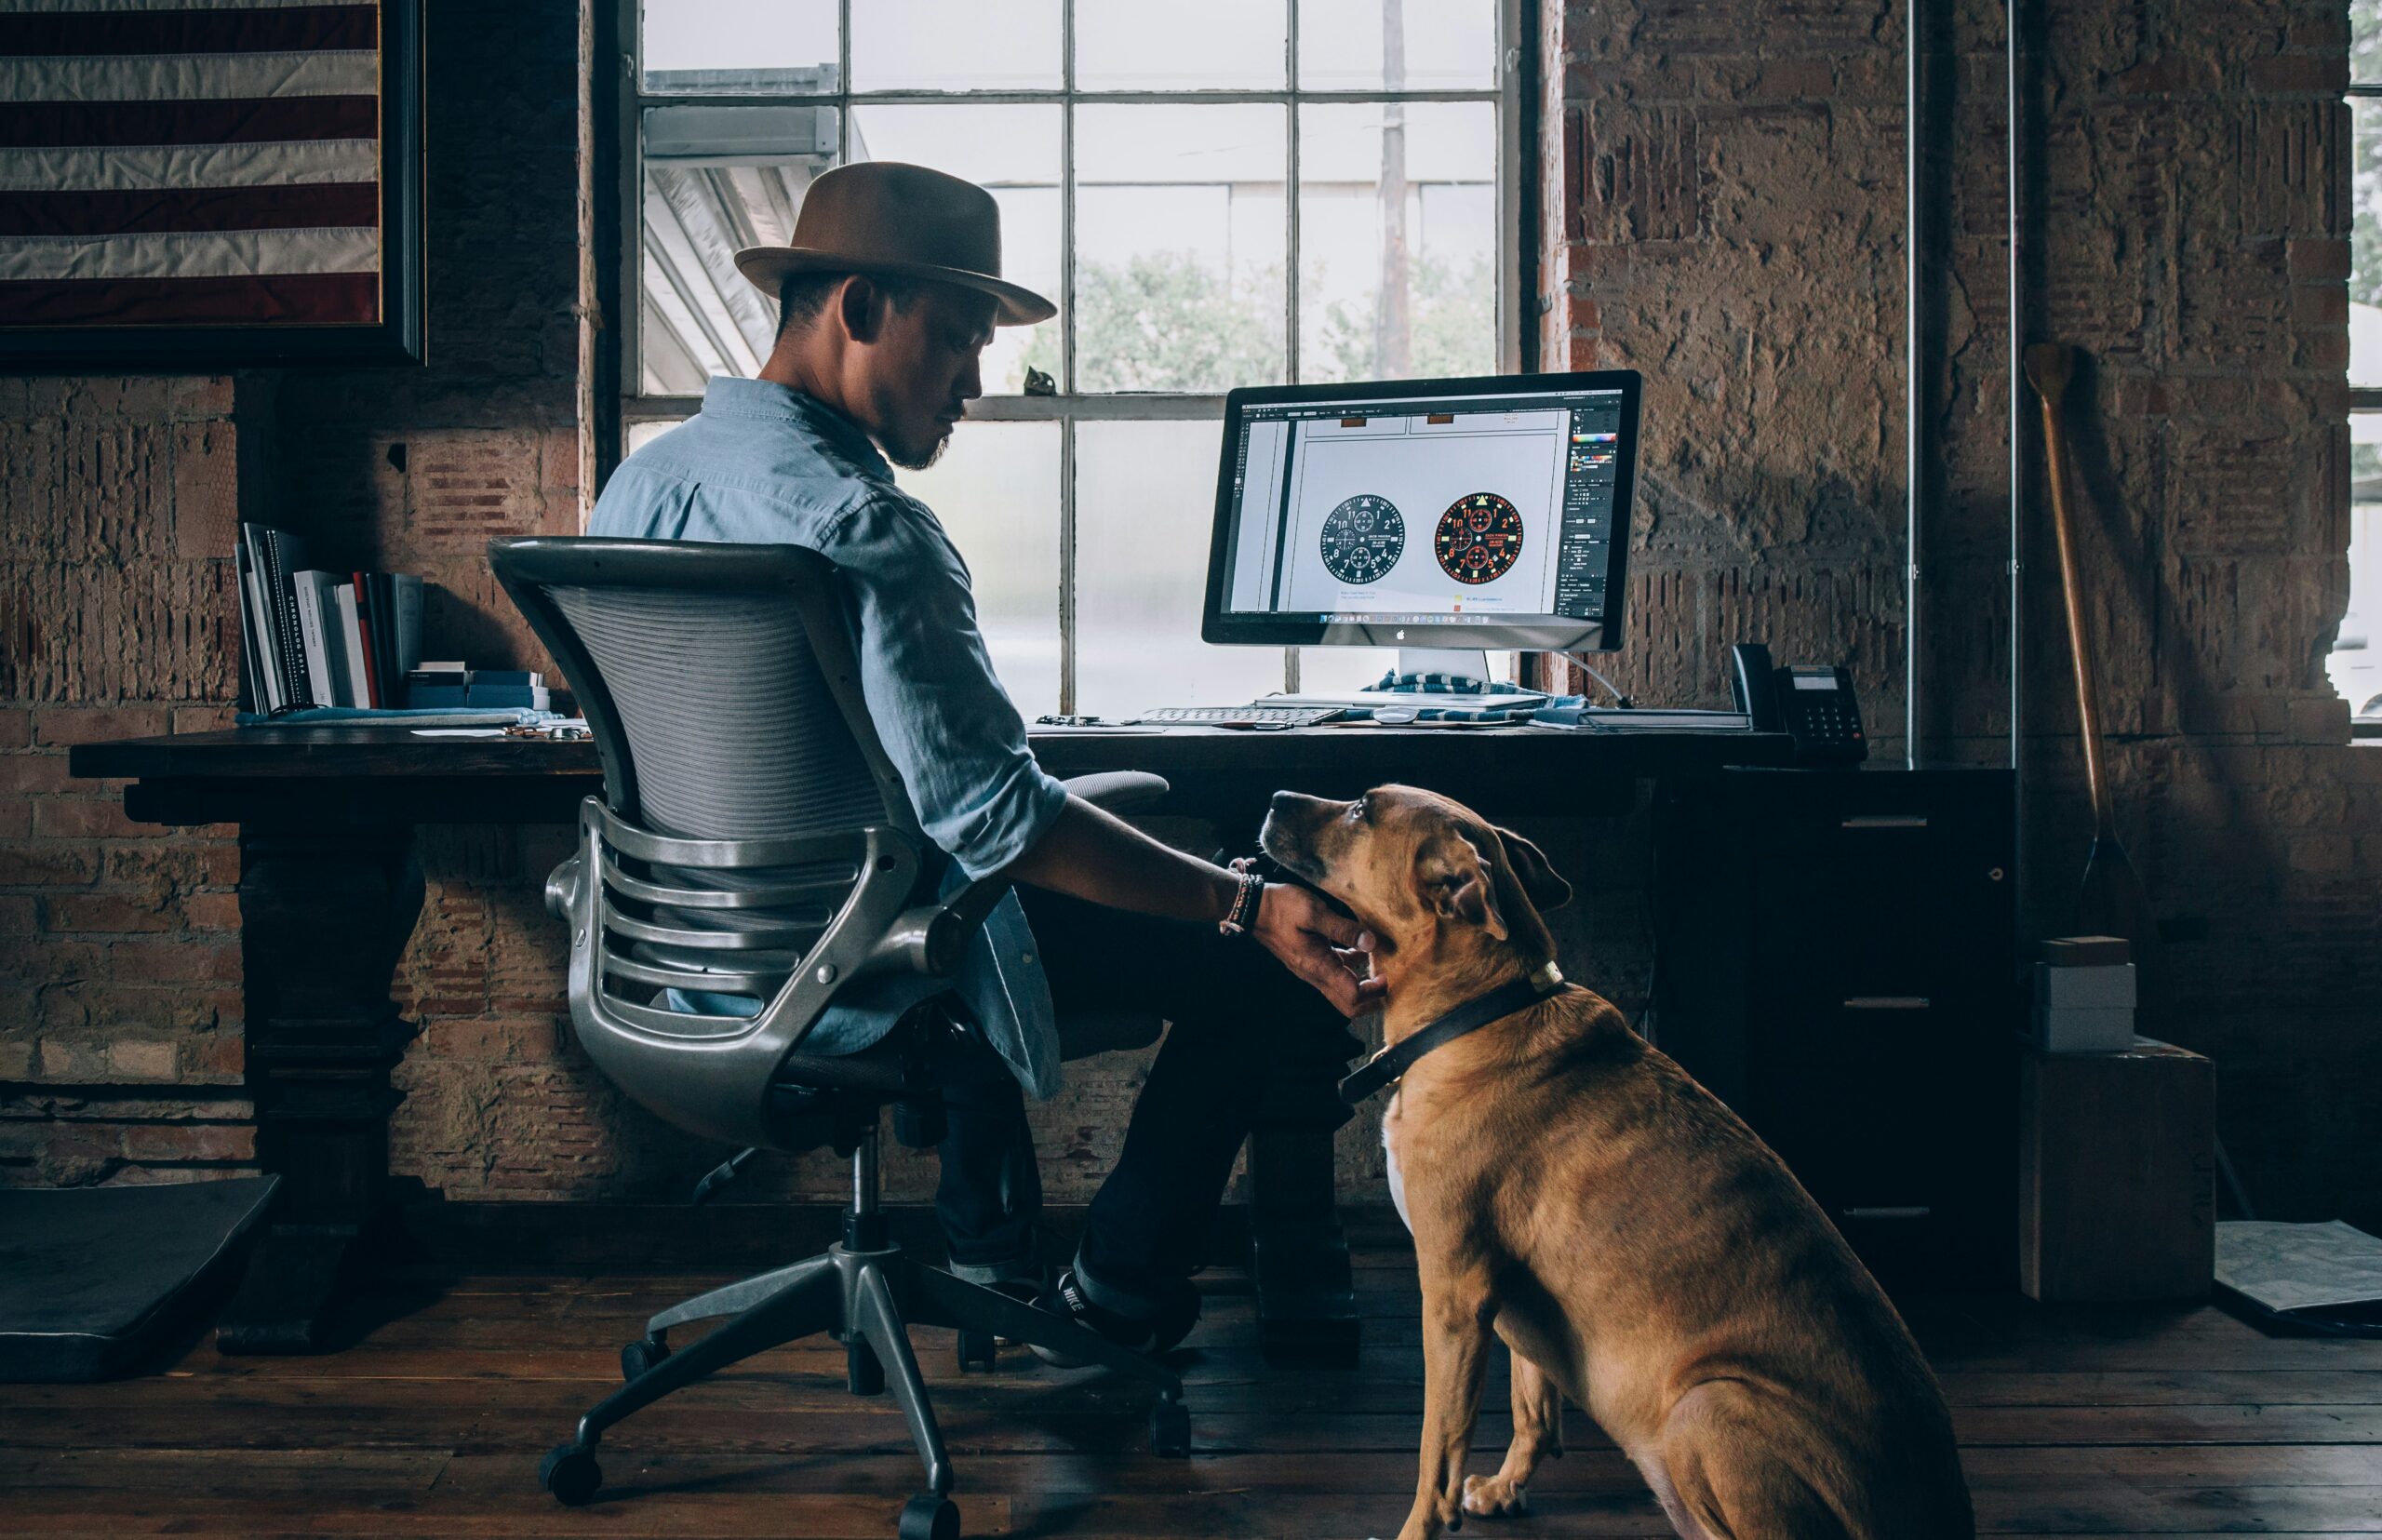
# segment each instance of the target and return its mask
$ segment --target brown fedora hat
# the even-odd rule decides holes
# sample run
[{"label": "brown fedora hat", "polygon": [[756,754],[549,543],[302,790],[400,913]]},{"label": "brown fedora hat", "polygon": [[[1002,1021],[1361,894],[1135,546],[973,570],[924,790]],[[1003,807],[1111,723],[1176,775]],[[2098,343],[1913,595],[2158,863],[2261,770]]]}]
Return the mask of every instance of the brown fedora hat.
[{"label": "brown fedora hat", "polygon": [[878,273],[940,281],[980,290],[997,298],[997,325],[1030,325],[1050,318],[1057,309],[1049,300],[1000,278],[1001,250],[998,205],[988,192],[970,182],[932,169],[897,162],[859,162],[830,169],[811,182],[799,211],[790,246],[743,248],[734,258],[740,273],[774,300],[785,276],[797,273]]}]

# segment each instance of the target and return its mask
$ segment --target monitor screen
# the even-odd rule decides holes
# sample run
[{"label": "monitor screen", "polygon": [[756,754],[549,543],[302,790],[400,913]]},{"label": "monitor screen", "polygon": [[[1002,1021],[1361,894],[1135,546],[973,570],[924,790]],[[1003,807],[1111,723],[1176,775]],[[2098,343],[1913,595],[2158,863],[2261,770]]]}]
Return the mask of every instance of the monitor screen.
[{"label": "monitor screen", "polygon": [[1241,390],[1229,395],[1203,636],[1212,642],[1596,650],[1617,646],[1636,450],[1639,378],[1632,370]]}]

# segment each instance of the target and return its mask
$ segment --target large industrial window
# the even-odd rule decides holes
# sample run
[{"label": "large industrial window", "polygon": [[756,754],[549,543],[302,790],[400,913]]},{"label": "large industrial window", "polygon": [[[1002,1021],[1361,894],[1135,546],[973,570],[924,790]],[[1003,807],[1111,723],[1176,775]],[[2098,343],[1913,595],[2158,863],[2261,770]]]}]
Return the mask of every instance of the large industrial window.
[{"label": "large industrial window", "polygon": [[937,511],[971,567],[981,620],[1002,679],[1024,712],[1122,713],[1155,703],[1234,703],[1281,687],[1342,688],[1379,676],[1385,657],[1354,649],[1208,648],[1198,639],[1224,392],[1238,384],[1495,372],[1519,367],[1519,0],[1211,0],[1195,7],[1117,0],[629,0],[622,45],[635,92],[624,124],[623,436],[632,450],[695,411],[709,374],[753,374],[772,345],[776,307],[733,272],[737,248],[786,241],[810,179],[839,162],[887,158],[932,166],[987,186],[1002,206],[1005,274],[1060,304],[1053,322],[1001,331],[984,359],[984,389],[940,464],[901,478]]},{"label": "large industrial window", "polygon": [[2353,0],[2349,107],[2353,121],[2353,222],[2349,284],[2349,356],[2351,468],[2349,604],[2327,663],[2329,678],[2350,705],[2361,735],[2382,729],[2382,0]]}]

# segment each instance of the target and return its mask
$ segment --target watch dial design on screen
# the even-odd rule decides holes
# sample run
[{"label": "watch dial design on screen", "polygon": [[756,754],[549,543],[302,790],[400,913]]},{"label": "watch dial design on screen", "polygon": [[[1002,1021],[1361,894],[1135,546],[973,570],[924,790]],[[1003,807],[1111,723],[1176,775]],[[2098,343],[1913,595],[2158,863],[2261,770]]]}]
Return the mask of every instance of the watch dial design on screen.
[{"label": "watch dial design on screen", "polygon": [[1524,534],[1522,517],[1508,501],[1494,493],[1479,492],[1462,497],[1447,510],[1439,522],[1434,551],[1441,569],[1455,581],[1470,585],[1487,584],[1507,573],[1521,554]]},{"label": "watch dial design on screen", "polygon": [[1377,582],[1394,568],[1402,555],[1406,533],[1402,515],[1387,499],[1372,494],[1358,494],[1343,501],[1324,518],[1320,535],[1321,557],[1326,569],[1342,583],[1362,585]]}]

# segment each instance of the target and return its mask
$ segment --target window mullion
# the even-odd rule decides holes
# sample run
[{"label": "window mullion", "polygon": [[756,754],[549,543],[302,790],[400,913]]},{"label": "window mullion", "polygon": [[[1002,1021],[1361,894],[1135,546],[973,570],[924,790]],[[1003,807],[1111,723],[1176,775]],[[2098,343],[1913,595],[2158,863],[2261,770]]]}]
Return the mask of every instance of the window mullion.
[{"label": "window mullion", "polygon": [[[1076,66],[1075,32],[1076,0],[1063,0],[1061,136],[1061,348],[1059,390],[1072,396],[1077,381],[1076,179],[1074,147]],[[1076,423],[1071,412],[1060,420],[1060,550],[1059,555],[1060,713],[1066,716],[1077,711],[1077,575]]]},{"label": "window mullion", "polygon": [[851,0],[839,0],[837,98],[838,135],[836,165],[849,163],[850,147],[851,87]]},{"label": "window mullion", "polygon": [[[1300,0],[1286,0],[1286,38],[1285,80],[1289,99],[1285,104],[1286,129],[1285,192],[1286,243],[1285,303],[1285,382],[1295,384],[1301,382],[1301,147],[1299,95]],[[1300,652],[1294,645],[1283,650],[1283,688],[1292,692],[1301,689]]]},{"label": "window mullion", "polygon": [[1299,0],[1287,0],[1285,74],[1290,99],[1285,106],[1287,137],[1285,168],[1286,238],[1285,341],[1286,382],[1300,383],[1300,182],[1301,169],[1298,91],[1298,45]]},{"label": "window mullion", "polygon": [[1076,422],[1072,416],[1060,418],[1060,559],[1059,563],[1060,714],[1068,716],[1077,710],[1077,675],[1076,573],[1077,569]]}]

